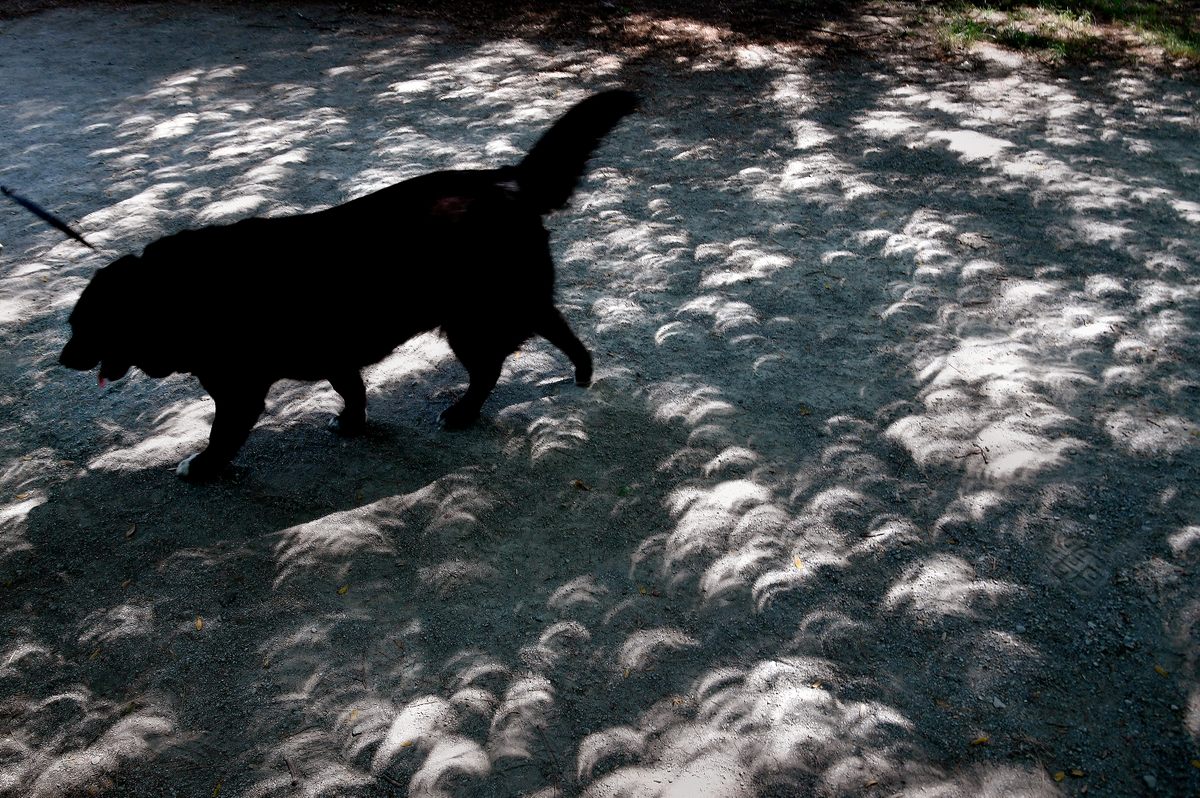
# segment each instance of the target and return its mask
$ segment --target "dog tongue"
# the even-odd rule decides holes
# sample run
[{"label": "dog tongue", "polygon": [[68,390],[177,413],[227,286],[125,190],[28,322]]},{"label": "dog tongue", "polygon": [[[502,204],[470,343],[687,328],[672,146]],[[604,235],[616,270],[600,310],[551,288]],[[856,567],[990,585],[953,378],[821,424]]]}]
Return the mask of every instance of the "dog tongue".
[{"label": "dog tongue", "polygon": [[107,379],[100,375],[97,375],[97,383],[100,389],[105,388],[108,383]]}]

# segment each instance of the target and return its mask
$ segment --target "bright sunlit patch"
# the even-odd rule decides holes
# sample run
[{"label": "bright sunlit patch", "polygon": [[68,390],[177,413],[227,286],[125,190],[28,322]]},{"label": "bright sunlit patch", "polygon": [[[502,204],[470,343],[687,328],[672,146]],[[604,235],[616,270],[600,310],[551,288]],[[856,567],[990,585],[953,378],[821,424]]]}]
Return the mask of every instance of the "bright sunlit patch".
[{"label": "bright sunlit patch", "polygon": [[173,139],[188,135],[193,132],[199,119],[198,115],[194,113],[182,113],[155,125],[148,136],[148,140]]},{"label": "bright sunlit patch", "polygon": [[926,138],[931,141],[944,143],[951,151],[957,153],[967,162],[997,158],[1007,149],[1014,146],[1012,142],[990,136],[971,130],[940,130],[928,133]]},{"label": "bright sunlit patch", "polygon": [[974,617],[979,604],[996,602],[1015,593],[1017,589],[1015,585],[997,580],[976,578],[975,569],[963,559],[949,555],[934,555],[922,562],[909,567],[901,577],[887,592],[883,605],[890,610],[899,610],[908,607],[918,614],[932,616]]},{"label": "bright sunlit patch", "polygon": [[450,789],[459,786],[471,778],[479,779],[491,771],[491,763],[488,755],[476,741],[461,735],[446,735],[435,742],[422,764],[409,783],[409,794],[415,796],[451,795]]},{"label": "bright sunlit patch", "polygon": [[439,696],[427,695],[412,699],[402,708],[391,723],[372,759],[371,772],[378,773],[387,769],[395,757],[402,755],[406,748],[418,745],[427,750],[432,747],[445,732],[445,728],[453,728],[456,724],[455,711],[449,702]]},{"label": "bright sunlit patch", "polygon": [[602,600],[609,592],[608,588],[598,582],[597,578],[593,575],[584,575],[575,578],[557,588],[550,596],[547,601],[547,606],[558,611],[566,611],[578,607],[599,607]]},{"label": "bright sunlit patch", "polygon": [[90,614],[84,622],[84,628],[80,635],[80,640],[87,644],[110,644],[123,638],[146,636],[153,631],[154,616],[153,607],[148,604],[125,603],[107,610],[99,610]]},{"label": "bright sunlit patch", "polygon": [[894,138],[900,136],[921,125],[907,114],[894,111],[871,111],[864,115],[862,119],[857,123],[856,127],[871,134],[886,138]]},{"label": "bright sunlit patch", "polygon": [[115,448],[96,457],[88,464],[90,468],[108,471],[131,471],[174,464],[190,450],[202,448],[211,424],[213,403],[201,400],[186,400],[171,404],[158,413],[152,433],[139,442],[127,447]]},{"label": "bright sunlit patch", "polygon": [[1184,556],[1194,549],[1200,550],[1200,525],[1190,525],[1179,529],[1168,536],[1168,544],[1174,554],[1178,557]]}]

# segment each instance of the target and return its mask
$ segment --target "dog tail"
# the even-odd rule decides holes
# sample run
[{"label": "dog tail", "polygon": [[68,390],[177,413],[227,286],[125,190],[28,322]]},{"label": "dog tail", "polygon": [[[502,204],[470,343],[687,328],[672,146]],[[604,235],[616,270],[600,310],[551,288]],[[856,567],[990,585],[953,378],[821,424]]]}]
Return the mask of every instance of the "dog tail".
[{"label": "dog tail", "polygon": [[638,104],[637,95],[627,90],[610,90],[591,96],[573,107],[546,131],[516,168],[516,178],[523,198],[542,214],[565,207],[584,172],[587,161],[603,137],[624,117],[634,111]]}]

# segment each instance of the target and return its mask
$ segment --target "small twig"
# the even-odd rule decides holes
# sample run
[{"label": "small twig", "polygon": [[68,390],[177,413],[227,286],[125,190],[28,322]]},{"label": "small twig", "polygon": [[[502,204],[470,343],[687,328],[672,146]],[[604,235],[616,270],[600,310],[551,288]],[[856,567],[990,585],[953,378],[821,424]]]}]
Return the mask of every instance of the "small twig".
[{"label": "small twig", "polygon": [[978,455],[982,458],[985,465],[990,464],[986,455],[986,449],[978,444],[979,443],[973,441],[971,445],[975,447],[975,451],[969,452],[955,456],[955,459],[963,459],[967,457]]},{"label": "small twig", "polygon": [[885,30],[858,34],[852,34],[821,27],[812,28],[812,30],[853,40],[869,38],[880,36],[890,32]]},{"label": "small twig", "polygon": [[535,762],[528,760],[522,760],[500,769],[496,772],[505,773],[522,768],[527,767],[536,766]]},{"label": "small twig", "polygon": [[292,779],[291,783],[292,787],[298,785],[300,781],[300,775],[296,767],[290,758],[285,755],[284,760]]},{"label": "small twig", "polygon": [[297,10],[296,16],[308,23],[312,27],[317,30],[325,32],[336,32],[337,28],[323,25],[319,23]]}]

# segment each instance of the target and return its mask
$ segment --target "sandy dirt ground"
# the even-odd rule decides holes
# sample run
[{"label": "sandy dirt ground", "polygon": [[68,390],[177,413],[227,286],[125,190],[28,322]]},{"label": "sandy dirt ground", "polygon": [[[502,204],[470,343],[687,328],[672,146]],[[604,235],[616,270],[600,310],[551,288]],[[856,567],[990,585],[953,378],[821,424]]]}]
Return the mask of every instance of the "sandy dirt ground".
[{"label": "sandy dirt ground", "polygon": [[[1058,74],[994,50],[951,64],[892,57],[816,60],[779,43],[735,42],[702,25],[647,21],[645,45],[464,33],[439,22],[309,11],[147,5],[129,9],[65,8],[0,22],[0,181],[68,217],[101,251],[91,253],[9,204],[0,210],[0,791],[11,796],[906,796],[1195,795],[1200,789],[1200,417],[1200,92],[1195,82],[1114,66]],[[56,364],[70,308],[95,268],[172,230],[253,216],[319,209],[435,168],[509,164],[573,101],[616,84],[637,89],[645,106],[607,138],[571,208],[550,219],[563,310],[597,357],[595,386],[576,389],[564,357],[540,340],[511,359],[479,425],[461,434],[439,431],[434,418],[465,387],[465,373],[435,335],[414,340],[367,373],[372,422],[366,437],[344,442],[323,429],[340,402],[327,385],[281,384],[230,474],[210,486],[184,484],[170,469],[205,440],[213,406],[189,376],[156,381],[135,373],[106,389]]]}]

